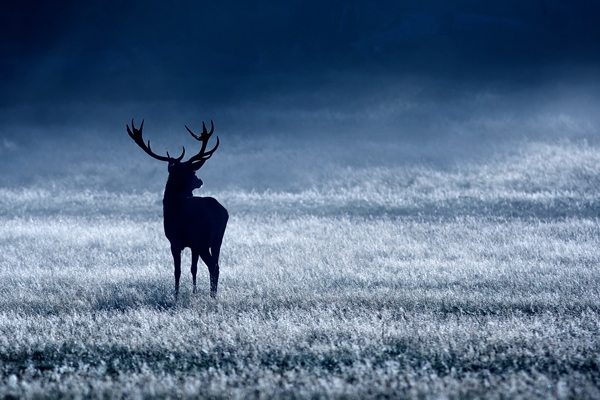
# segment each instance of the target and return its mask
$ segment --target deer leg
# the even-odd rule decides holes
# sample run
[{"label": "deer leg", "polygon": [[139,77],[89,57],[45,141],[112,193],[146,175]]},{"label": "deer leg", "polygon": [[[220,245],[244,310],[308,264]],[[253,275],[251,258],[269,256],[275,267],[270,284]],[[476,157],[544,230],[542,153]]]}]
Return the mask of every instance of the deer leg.
[{"label": "deer leg", "polygon": [[212,267],[213,268],[209,267],[210,276],[210,280],[211,290],[210,295],[213,299],[214,298],[216,297],[218,281],[219,277],[219,267],[217,263],[213,263]]},{"label": "deer leg", "polygon": [[174,266],[175,288],[175,300],[177,300],[178,296],[179,288],[179,284],[181,272],[181,250],[176,249],[172,247],[171,246],[171,250],[174,261]]},{"label": "deer leg", "polygon": [[192,262],[191,267],[191,271],[193,282],[193,293],[196,293],[196,286],[197,266],[199,256],[199,252],[195,250],[192,250],[192,258],[191,256]]},{"label": "deer leg", "polygon": [[210,253],[209,247],[200,251],[200,256],[205,264],[206,264],[209,270],[210,278],[210,296],[215,299],[216,296],[217,288],[219,273],[218,265],[216,265],[214,258]]},{"label": "deer leg", "polygon": [[216,296],[218,282],[219,276],[219,265],[220,249],[224,232],[223,230],[219,235],[217,235],[216,239],[210,249],[211,254],[212,256],[213,268],[210,272],[211,276],[211,294],[213,297]]}]

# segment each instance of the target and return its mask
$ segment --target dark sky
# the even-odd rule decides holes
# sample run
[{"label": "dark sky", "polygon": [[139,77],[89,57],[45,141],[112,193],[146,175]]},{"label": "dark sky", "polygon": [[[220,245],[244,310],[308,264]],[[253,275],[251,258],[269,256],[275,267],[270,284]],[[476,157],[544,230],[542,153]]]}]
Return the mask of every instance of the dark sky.
[{"label": "dark sky", "polygon": [[332,75],[346,73],[359,76],[422,75],[462,79],[510,76],[517,71],[549,66],[600,65],[600,2],[596,0],[454,0],[396,1],[390,0],[324,0],[172,1],[142,0],[125,2],[112,0],[58,1],[7,0],[0,3],[0,107],[63,102],[109,102],[162,100],[227,102],[234,98],[258,96],[278,88],[318,84]]},{"label": "dark sky", "polygon": [[425,159],[436,163],[488,154],[510,138],[596,137],[600,94],[600,0],[286,0],[203,1],[195,0],[60,0],[56,1],[2,0],[0,10],[0,184],[23,185],[53,184],[57,179],[71,182],[75,173],[80,186],[130,188],[132,168],[157,168],[134,187],[163,184],[165,166],[154,164],[128,139],[125,123],[146,121],[145,133],[157,150],[178,152],[182,145],[194,148],[183,124],[199,131],[203,120],[213,119],[222,144],[218,157],[202,171],[208,182],[253,187],[310,186],[326,161],[332,165],[392,164]]}]

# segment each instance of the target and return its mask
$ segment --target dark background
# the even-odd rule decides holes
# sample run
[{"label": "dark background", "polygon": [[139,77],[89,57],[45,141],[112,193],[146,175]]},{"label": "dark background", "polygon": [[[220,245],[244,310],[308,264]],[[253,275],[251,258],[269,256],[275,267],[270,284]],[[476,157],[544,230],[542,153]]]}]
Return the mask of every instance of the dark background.
[{"label": "dark background", "polygon": [[498,1],[464,0],[445,1],[439,0],[412,1],[390,0],[320,0],[178,1],[150,0],[125,2],[108,0],[38,2],[26,0],[0,2],[0,106],[7,107],[23,104],[87,103],[165,101],[223,104],[256,98],[278,91],[285,92],[323,87],[337,75],[353,75],[358,82],[375,77],[423,76],[454,80],[503,80],[541,81],[554,71],[566,71],[570,68],[592,75],[600,59],[600,2],[593,0],[510,0]]},{"label": "dark background", "polygon": [[204,166],[201,175],[207,190],[230,188],[295,191],[327,185],[337,169],[425,165],[443,169],[486,161],[525,147],[530,141],[581,140],[597,145],[600,122],[600,1],[590,0],[464,0],[442,1],[362,0],[134,1],[98,0],[58,1],[7,0],[0,2],[0,187],[33,187],[51,190],[163,190],[167,166],[148,158],[127,136],[124,124],[145,119],[144,135],[158,153],[179,154],[182,145],[192,154],[198,145],[184,129],[184,123],[198,133],[204,121],[214,120],[221,143],[217,156]]}]

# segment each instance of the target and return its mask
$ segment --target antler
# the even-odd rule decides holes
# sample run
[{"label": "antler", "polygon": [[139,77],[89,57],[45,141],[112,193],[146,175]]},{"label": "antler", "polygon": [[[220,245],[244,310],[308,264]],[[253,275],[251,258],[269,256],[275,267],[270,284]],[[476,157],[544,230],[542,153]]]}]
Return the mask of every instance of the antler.
[{"label": "antler", "polygon": [[219,139],[217,136],[217,142],[213,149],[209,151],[206,151],[207,144],[214,131],[214,124],[211,119],[211,129],[209,133],[206,127],[204,121],[202,122],[203,130],[202,134],[199,136],[194,133],[185,125],[184,126],[193,137],[197,140],[202,142],[202,146],[200,152],[194,156],[190,158],[187,162],[191,163],[195,170],[197,170],[209,159],[219,146]]},{"label": "antler", "polygon": [[177,158],[170,157],[169,153],[167,151],[167,157],[161,156],[154,153],[151,149],[149,139],[146,145],[142,136],[142,132],[144,120],[142,122],[138,130],[135,128],[133,118],[132,121],[132,131],[127,124],[127,131],[129,135],[134,141],[140,147],[149,155],[154,158],[159,160],[169,162],[169,163],[180,162],[186,152],[184,147],[182,154]]}]

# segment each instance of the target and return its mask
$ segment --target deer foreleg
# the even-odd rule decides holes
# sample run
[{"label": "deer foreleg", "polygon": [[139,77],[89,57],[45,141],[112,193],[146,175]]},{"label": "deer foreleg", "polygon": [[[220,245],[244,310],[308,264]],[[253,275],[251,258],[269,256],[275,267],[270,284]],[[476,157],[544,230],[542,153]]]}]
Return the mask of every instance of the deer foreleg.
[{"label": "deer foreleg", "polygon": [[177,300],[179,289],[179,284],[181,272],[181,250],[172,247],[171,250],[174,261],[174,266],[175,288],[175,299]]},{"label": "deer foreleg", "polygon": [[196,251],[192,250],[192,255],[191,260],[192,262],[191,267],[191,271],[193,282],[193,293],[196,293],[196,282],[197,270],[197,266],[199,255],[200,254]]}]

